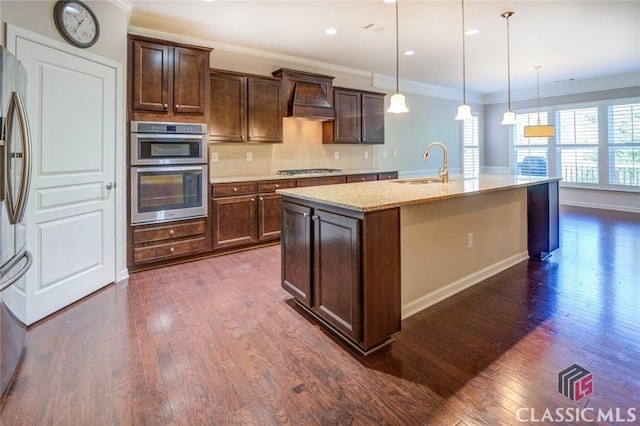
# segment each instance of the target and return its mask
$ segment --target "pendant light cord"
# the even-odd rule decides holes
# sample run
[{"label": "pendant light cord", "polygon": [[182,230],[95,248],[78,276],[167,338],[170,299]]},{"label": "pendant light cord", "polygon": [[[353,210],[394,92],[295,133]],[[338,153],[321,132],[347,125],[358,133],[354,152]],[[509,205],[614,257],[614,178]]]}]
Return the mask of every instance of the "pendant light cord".
[{"label": "pendant light cord", "polygon": [[508,111],[511,111],[511,103],[510,82],[510,77],[511,73],[510,64],[510,38],[509,23],[509,19],[513,12],[506,12],[502,15],[506,18],[507,38],[507,51],[508,73]]},{"label": "pendant light cord", "polygon": [[398,10],[398,6],[399,0],[396,0],[395,5],[395,10],[396,14],[395,18],[396,24],[396,94],[400,93],[399,92],[399,25]]},{"label": "pendant light cord", "polygon": [[465,15],[464,0],[461,1],[462,5],[462,54],[463,76],[463,104],[466,104],[466,64],[465,41]]}]

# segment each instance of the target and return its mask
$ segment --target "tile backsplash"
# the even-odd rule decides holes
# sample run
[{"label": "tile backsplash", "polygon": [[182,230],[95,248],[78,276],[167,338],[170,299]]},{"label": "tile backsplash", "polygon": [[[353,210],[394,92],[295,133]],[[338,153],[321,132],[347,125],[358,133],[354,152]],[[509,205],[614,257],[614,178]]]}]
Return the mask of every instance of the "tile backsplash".
[{"label": "tile backsplash", "polygon": [[363,169],[373,168],[374,148],[370,146],[343,144],[322,144],[322,123],[318,121],[289,118],[284,118],[283,123],[283,144],[219,143],[209,143],[210,167],[210,177],[261,175],[273,174],[282,169],[316,168]]}]

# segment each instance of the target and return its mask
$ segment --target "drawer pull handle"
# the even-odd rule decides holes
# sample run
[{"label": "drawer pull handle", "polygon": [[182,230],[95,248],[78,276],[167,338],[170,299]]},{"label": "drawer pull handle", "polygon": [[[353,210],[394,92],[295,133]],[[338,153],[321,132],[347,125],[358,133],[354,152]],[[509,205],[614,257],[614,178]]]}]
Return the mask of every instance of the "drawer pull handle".
[{"label": "drawer pull handle", "polygon": [[164,103],[166,104],[163,104],[163,108],[166,110],[168,108],[168,104]]},{"label": "drawer pull handle", "polygon": [[238,190],[235,186],[233,189],[233,192],[237,192]]},{"label": "drawer pull handle", "polygon": [[363,181],[365,181],[365,178],[363,177],[360,179]]},{"label": "drawer pull handle", "polygon": [[275,188],[279,188],[280,187],[279,184],[275,184]]},{"label": "drawer pull handle", "polygon": [[264,201],[264,197],[259,197],[260,202],[261,201]]},{"label": "drawer pull handle", "polygon": [[317,215],[313,215],[312,218],[312,220],[316,221],[320,220],[320,217]]},{"label": "drawer pull handle", "polygon": [[169,250],[171,254],[173,254],[175,250],[174,247],[171,247]]},{"label": "drawer pull handle", "polygon": [[304,219],[305,218],[309,217],[309,213],[305,212],[303,214]]},{"label": "drawer pull handle", "polygon": [[251,198],[250,200],[251,202],[255,202],[255,198]]},{"label": "drawer pull handle", "polygon": [[178,104],[176,104],[175,107],[176,110],[179,110],[180,109],[180,105]]},{"label": "drawer pull handle", "polygon": [[174,234],[174,230],[173,229],[169,231],[169,235],[173,235]]}]

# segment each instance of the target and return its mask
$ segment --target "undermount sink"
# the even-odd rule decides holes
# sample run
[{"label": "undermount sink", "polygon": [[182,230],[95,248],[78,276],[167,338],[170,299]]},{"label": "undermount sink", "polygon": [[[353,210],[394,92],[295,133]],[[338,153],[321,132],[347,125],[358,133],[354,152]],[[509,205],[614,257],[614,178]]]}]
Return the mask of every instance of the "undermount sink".
[{"label": "undermount sink", "polygon": [[[439,183],[443,183],[443,179],[439,177],[426,177],[422,178],[404,179],[403,179],[392,181],[397,183],[412,184],[420,184]],[[452,181],[451,179],[448,181]]]}]

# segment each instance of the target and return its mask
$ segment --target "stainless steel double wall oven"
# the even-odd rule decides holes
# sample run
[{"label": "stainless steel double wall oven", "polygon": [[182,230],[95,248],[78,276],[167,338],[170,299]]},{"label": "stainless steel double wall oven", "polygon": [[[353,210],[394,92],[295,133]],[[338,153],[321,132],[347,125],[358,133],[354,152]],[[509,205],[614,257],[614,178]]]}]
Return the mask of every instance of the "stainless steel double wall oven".
[{"label": "stainless steel double wall oven", "polygon": [[131,221],[132,225],[207,216],[207,198],[208,178],[207,155],[207,124],[150,122],[132,121],[130,129],[130,147]]}]

